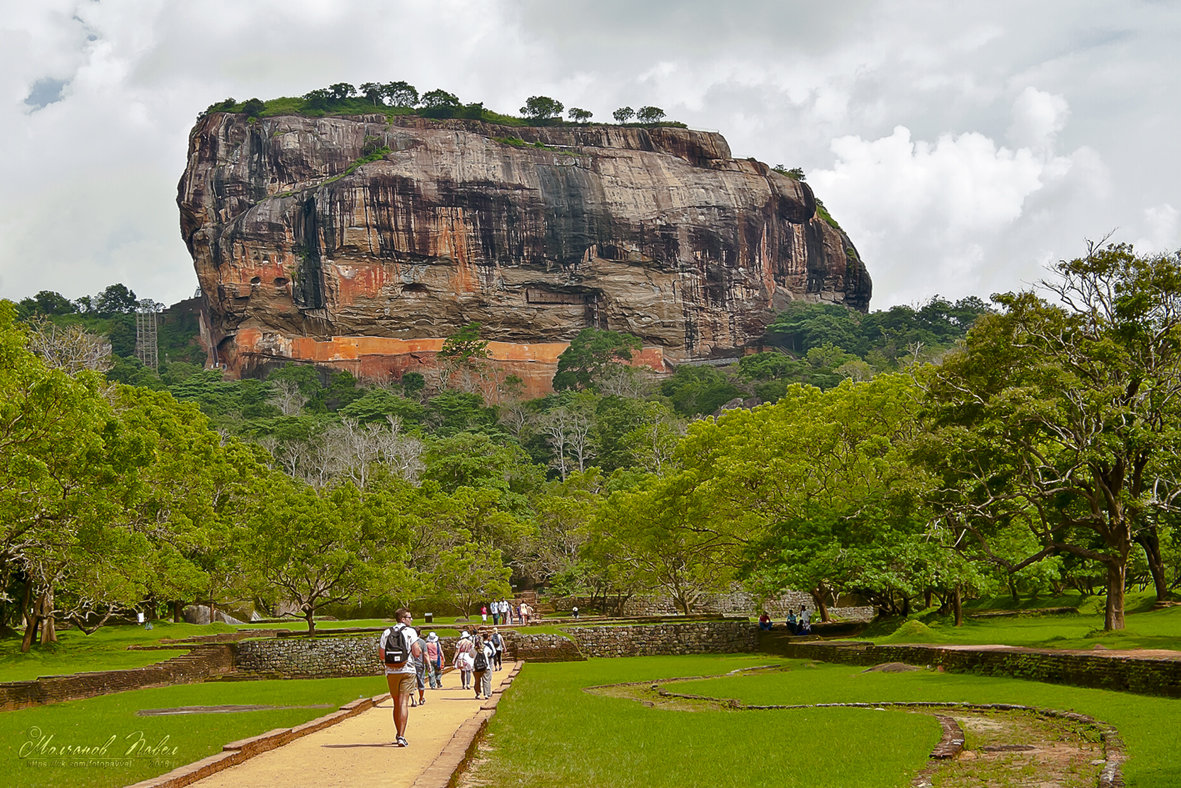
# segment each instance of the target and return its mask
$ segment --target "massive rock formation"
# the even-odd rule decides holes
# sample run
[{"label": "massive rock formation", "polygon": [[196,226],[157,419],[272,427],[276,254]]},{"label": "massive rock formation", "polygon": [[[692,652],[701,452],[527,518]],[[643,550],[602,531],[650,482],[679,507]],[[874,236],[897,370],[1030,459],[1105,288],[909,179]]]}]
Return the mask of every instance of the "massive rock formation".
[{"label": "massive rock formation", "polygon": [[200,119],[190,136],[188,165],[179,185],[181,224],[206,301],[206,329],[218,361],[246,375],[275,360],[296,359],[343,366],[363,375],[396,375],[431,358],[446,337],[468,322],[479,321],[494,353],[540,393],[548,384],[558,353],[587,325],[641,336],[649,365],[733,355],[761,335],[770,318],[792,299],[826,300],[865,310],[871,294],[870,278],[847,236],[818,216],[810,188],[753,160],[735,160],[719,134],[668,127],[568,126],[513,128],[468,121],[381,116],[248,118],[241,114],[212,113]]}]

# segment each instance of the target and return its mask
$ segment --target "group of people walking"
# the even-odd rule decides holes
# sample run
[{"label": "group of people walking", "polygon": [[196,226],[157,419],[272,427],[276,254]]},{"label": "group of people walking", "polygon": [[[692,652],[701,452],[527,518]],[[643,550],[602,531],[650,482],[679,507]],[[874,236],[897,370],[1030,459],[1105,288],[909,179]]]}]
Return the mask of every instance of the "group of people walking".
[{"label": "group of people walking", "polygon": [[[443,645],[436,633],[432,632],[424,638],[412,627],[413,617],[408,609],[402,608],[395,613],[395,624],[384,631],[379,641],[379,657],[385,665],[385,672],[393,704],[393,716],[396,732],[396,742],[399,747],[409,746],[405,735],[410,707],[423,705],[427,702],[426,689],[442,689],[442,677],[446,663]],[[462,690],[474,689],[476,699],[490,698],[492,690],[492,673],[502,669],[505,640],[495,625],[490,633],[463,631],[456,645],[452,665],[459,671]]]},{"label": "group of people walking", "polygon": [[494,626],[505,624],[519,624],[528,625],[531,618],[534,614],[534,609],[524,601],[518,602],[512,602],[503,598],[481,606],[481,617],[483,623],[487,623],[489,614],[492,616],[492,622]]},{"label": "group of people walking", "polygon": [[503,668],[504,639],[495,626],[492,631],[486,638],[478,632],[470,634],[465,630],[457,642],[454,663],[455,668],[460,671],[461,689],[474,689],[476,699],[490,698],[492,673]]}]

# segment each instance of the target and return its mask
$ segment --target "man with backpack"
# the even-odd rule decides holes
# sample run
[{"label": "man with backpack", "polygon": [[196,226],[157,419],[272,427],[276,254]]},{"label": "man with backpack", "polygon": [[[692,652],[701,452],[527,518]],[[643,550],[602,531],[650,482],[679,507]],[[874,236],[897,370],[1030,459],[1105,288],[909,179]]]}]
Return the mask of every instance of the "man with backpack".
[{"label": "man with backpack", "polygon": [[475,698],[489,699],[491,692],[491,677],[494,654],[493,649],[490,643],[477,634],[474,642],[473,661]]},{"label": "man with backpack", "polygon": [[500,670],[502,667],[502,659],[504,648],[504,643],[502,635],[499,632],[498,628],[494,627],[493,631],[489,639],[493,649],[493,670]]},{"label": "man with backpack", "polygon": [[379,640],[379,657],[383,662],[393,705],[393,717],[396,730],[396,744],[400,747],[407,747],[408,743],[404,736],[408,721],[410,699],[417,687],[415,661],[422,659],[421,649],[418,645],[418,633],[411,627],[412,615],[408,609],[401,608],[395,612],[396,625],[386,629]]}]

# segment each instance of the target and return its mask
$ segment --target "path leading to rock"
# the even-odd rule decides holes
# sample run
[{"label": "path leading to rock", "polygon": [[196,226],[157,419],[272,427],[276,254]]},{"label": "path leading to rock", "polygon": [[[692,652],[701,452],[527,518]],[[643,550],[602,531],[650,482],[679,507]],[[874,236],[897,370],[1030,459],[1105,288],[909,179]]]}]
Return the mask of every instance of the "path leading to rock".
[{"label": "path leading to rock", "polygon": [[265,753],[192,784],[204,788],[276,785],[288,787],[377,785],[409,788],[439,758],[457,755],[455,748],[466,749],[469,739],[461,731],[461,727],[470,733],[472,722],[496,702],[515,664],[506,662],[503,669],[493,674],[493,701],[476,701],[472,691],[460,689],[459,672],[452,671],[444,675],[442,690],[427,690],[427,704],[411,709],[406,734],[410,746],[403,748],[396,747],[391,701],[388,697],[375,708]]}]

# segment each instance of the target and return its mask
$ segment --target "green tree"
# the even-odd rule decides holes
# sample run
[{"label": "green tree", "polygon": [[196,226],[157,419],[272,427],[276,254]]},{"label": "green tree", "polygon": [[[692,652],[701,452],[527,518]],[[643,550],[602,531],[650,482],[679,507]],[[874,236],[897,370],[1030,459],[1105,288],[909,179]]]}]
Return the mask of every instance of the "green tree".
[{"label": "green tree", "polygon": [[352,84],[341,82],[332,84],[327,88],[330,98],[334,101],[342,101],[356,95],[356,89]]},{"label": "green tree", "polygon": [[552,98],[544,96],[532,96],[527,99],[525,106],[520,109],[521,114],[532,121],[543,121],[560,117],[564,109],[564,104]]},{"label": "green tree", "polygon": [[672,377],[662,381],[660,389],[661,393],[668,398],[676,412],[684,416],[704,415],[713,413],[726,403],[743,394],[742,390],[732,383],[725,372],[713,367],[682,365],[676,371]]},{"label": "green tree", "polygon": [[412,107],[419,103],[418,91],[413,86],[404,81],[386,82],[382,87],[383,94],[391,106],[398,107]]},{"label": "green tree", "polygon": [[635,116],[635,110],[628,106],[624,106],[615,110],[613,113],[613,117],[617,123],[625,124]]},{"label": "green tree", "polygon": [[640,338],[630,334],[589,327],[579,332],[559,357],[553,385],[556,390],[595,388],[596,381],[614,367],[626,365],[642,346]]},{"label": "green tree", "polygon": [[364,597],[378,596],[388,585],[387,569],[397,563],[396,557],[380,549],[382,545],[398,543],[397,534],[391,534],[385,518],[375,517],[355,487],[347,485],[319,494],[311,488],[275,474],[269,481],[269,488],[257,502],[248,519],[250,543],[248,553],[251,586],[259,597],[272,601],[286,600],[295,603],[307,622],[309,636],[315,633],[315,615],[327,605],[355,602]]},{"label": "green tree", "polygon": [[473,542],[458,545],[442,554],[431,584],[433,590],[458,608],[465,618],[470,617],[478,604],[494,599],[510,596],[512,592],[509,582],[511,569],[504,565],[500,551],[487,545]]},{"label": "green tree", "polygon": [[571,107],[568,111],[568,116],[573,122],[580,123],[584,123],[590,120],[593,115],[593,113],[584,109],[575,107]]},{"label": "green tree", "polygon": [[641,123],[648,123],[650,124],[657,123],[664,119],[665,113],[661,108],[653,106],[643,106],[637,111],[636,116],[637,120]]},{"label": "green tree", "polygon": [[367,82],[360,85],[360,93],[375,106],[379,106],[383,101],[385,94],[384,86],[378,83],[372,82]]},{"label": "green tree", "polygon": [[252,98],[244,103],[242,111],[248,118],[258,118],[265,109],[264,102],[256,98]]},{"label": "green tree", "polygon": [[136,311],[138,304],[138,300],[133,292],[124,285],[117,283],[107,287],[95,299],[94,308],[97,313],[102,315],[121,313],[130,313]]},{"label": "green tree", "polygon": [[[909,461],[909,443],[918,427],[914,415],[917,393],[909,377],[882,375],[867,383],[846,382],[828,392],[793,384],[777,404],[725,411],[717,420],[694,421],[677,453],[681,494],[693,501],[697,528],[735,547],[735,558],[756,589],[768,594],[793,587],[810,592],[823,617],[827,615],[827,603],[839,593],[858,592],[871,597],[884,610],[899,613],[935,574],[930,567],[947,558],[938,546],[922,552],[928,517],[922,506],[927,477],[915,472]],[[923,562],[901,560],[905,546],[915,547],[910,556],[924,555]]]},{"label": "green tree", "polygon": [[1015,523],[1028,528],[1040,549],[1016,562],[994,555],[1013,572],[1049,556],[1068,555],[1100,564],[1106,573],[1105,629],[1123,629],[1125,586],[1130,553],[1138,542],[1151,554],[1157,512],[1170,511],[1180,488],[1174,456],[1178,440],[1181,351],[1181,258],[1174,256],[1142,257],[1124,244],[1092,245],[1084,257],[1054,265],[1056,279],[1042,283],[1042,291],[1056,298],[1053,304],[1032,291],[995,297],[1006,311],[979,319],[961,351],[951,354],[929,379],[927,405],[935,430],[921,455],[944,480],[939,504],[952,526],[976,538],[986,551],[997,532]]},{"label": "green tree", "polygon": [[78,311],[77,306],[56,291],[43,290],[28,298],[22,299],[18,305],[18,312],[22,318],[34,315],[42,315],[46,316],[71,314]]}]

